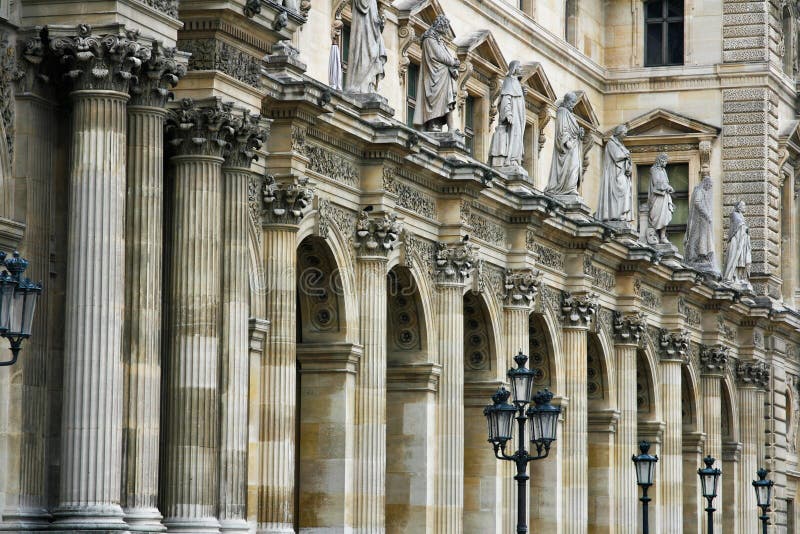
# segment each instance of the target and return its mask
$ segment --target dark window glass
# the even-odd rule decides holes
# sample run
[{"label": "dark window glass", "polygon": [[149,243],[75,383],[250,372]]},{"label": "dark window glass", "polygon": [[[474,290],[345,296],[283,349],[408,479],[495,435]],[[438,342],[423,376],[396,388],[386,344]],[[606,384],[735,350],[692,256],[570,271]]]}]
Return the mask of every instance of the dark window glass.
[{"label": "dark window glass", "polygon": [[667,49],[668,56],[667,59],[667,63],[672,64],[682,64],[684,55],[684,33],[683,22],[670,22],[668,26]]},{"label": "dark window glass", "polygon": [[413,127],[413,119],[416,106],[417,88],[419,77],[419,66],[414,63],[410,63],[408,68],[407,77],[407,124],[409,127]]},{"label": "dark window glass", "polygon": [[663,47],[662,38],[663,30],[661,24],[647,24],[646,37],[646,50],[647,54],[646,61],[646,65],[650,66],[662,64],[662,51]]},{"label": "dark window glass", "polygon": [[661,18],[663,14],[663,7],[662,2],[658,1],[651,1],[646,3],[645,8],[646,18]]},{"label": "dark window glass", "polygon": [[667,1],[667,17],[682,17],[684,13],[684,9],[683,0],[679,1],[674,1]]},{"label": "dark window glass", "polygon": [[349,60],[350,30],[350,24],[346,24],[342,26],[341,37],[341,52],[342,60],[343,64],[347,64]]},{"label": "dark window glass", "polygon": [[474,147],[475,102],[475,98],[471,95],[468,95],[465,102],[465,142],[470,154],[473,154]]},{"label": "dark window glass", "polygon": [[683,17],[684,9],[683,0],[646,0],[645,5],[645,66],[682,65],[684,60],[684,40]]}]

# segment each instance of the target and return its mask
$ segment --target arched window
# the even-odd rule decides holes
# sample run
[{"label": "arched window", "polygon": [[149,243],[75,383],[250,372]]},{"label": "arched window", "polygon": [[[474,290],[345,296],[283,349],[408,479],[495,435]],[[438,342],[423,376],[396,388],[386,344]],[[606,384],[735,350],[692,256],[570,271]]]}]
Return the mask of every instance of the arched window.
[{"label": "arched window", "polygon": [[680,65],[684,64],[684,0],[646,0],[645,5],[645,66],[650,67],[657,66]]}]

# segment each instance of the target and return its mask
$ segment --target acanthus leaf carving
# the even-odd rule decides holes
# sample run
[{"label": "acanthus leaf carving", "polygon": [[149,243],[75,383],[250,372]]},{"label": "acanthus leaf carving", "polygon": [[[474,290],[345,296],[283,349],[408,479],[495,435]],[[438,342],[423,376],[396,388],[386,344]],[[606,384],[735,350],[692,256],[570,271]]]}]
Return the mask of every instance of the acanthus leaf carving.
[{"label": "acanthus leaf carving", "polygon": [[647,326],[646,315],[643,313],[639,313],[625,316],[621,313],[615,311],[612,324],[614,336],[617,343],[624,344],[639,344],[640,340],[645,333]]},{"label": "acanthus leaf carving", "polygon": [[561,306],[562,318],[564,326],[585,328],[590,325],[592,317],[596,314],[598,306],[598,295],[594,293],[590,293],[583,295],[575,295],[564,290],[562,293]]},{"label": "acanthus leaf carving", "polygon": [[770,372],[769,368],[765,362],[757,361],[738,361],[736,367],[736,375],[737,381],[740,386],[754,386],[762,389],[766,389],[769,383],[770,376]]},{"label": "acanthus leaf carving", "polygon": [[132,79],[130,89],[131,96],[130,105],[140,105],[158,107],[163,107],[173,96],[169,88],[176,86],[181,77],[186,74],[186,66],[175,59],[176,48],[165,48],[160,41],[155,41],[152,46],[150,57],[142,63],[137,76]]},{"label": "acanthus leaf carving", "polygon": [[170,144],[175,150],[177,155],[207,155],[219,157],[223,157],[225,149],[235,131],[233,125],[233,102],[223,102],[218,98],[209,99],[197,102],[190,98],[183,98],[177,108],[171,108],[167,116],[166,131]]},{"label": "acanthus leaf carving", "polygon": [[308,181],[304,178],[294,180],[288,183],[279,184],[272,175],[267,175],[262,192],[262,210],[261,215],[263,224],[287,224],[294,225],[299,223],[313,199],[314,192],[312,188],[308,186]]},{"label": "acanthus leaf carving", "polygon": [[685,363],[688,362],[689,348],[689,331],[683,330],[676,332],[670,332],[665,329],[660,329],[658,339],[658,347],[660,354],[661,360],[680,360]]},{"label": "acanthus leaf carving", "polygon": [[256,152],[266,140],[267,134],[266,130],[261,124],[261,114],[250,114],[249,110],[244,110],[241,116],[234,117],[231,126],[233,130],[230,140],[225,149],[225,165],[230,167],[249,168],[252,162],[257,159]]},{"label": "acanthus leaf carving", "polygon": [[354,237],[353,246],[361,256],[385,256],[392,250],[397,243],[402,227],[395,214],[384,213],[382,217],[371,217],[366,210],[362,210],[358,215]]},{"label": "acanthus leaf carving", "polygon": [[533,269],[529,269],[515,270],[507,269],[504,276],[502,297],[506,306],[519,306],[528,308],[533,306],[541,283],[542,274],[539,270]]},{"label": "acanthus leaf carving", "polygon": [[478,261],[477,252],[477,247],[468,242],[463,242],[449,245],[446,243],[440,242],[437,247],[434,260],[434,264],[437,281],[440,283],[452,283],[463,284],[471,275],[475,269]]},{"label": "acanthus leaf carving", "polygon": [[701,372],[704,374],[719,374],[724,372],[728,367],[730,355],[730,349],[722,344],[708,345],[700,345],[699,362],[701,366]]}]

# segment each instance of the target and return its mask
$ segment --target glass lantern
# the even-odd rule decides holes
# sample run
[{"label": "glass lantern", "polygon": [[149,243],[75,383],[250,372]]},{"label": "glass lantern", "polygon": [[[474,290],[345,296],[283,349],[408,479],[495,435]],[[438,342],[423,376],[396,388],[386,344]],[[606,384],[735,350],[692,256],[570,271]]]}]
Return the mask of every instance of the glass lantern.
[{"label": "glass lantern", "polygon": [[511,384],[513,394],[512,401],[516,406],[523,406],[530,403],[533,383],[535,374],[532,370],[528,369],[525,364],[529,358],[520,351],[514,358],[518,367],[515,369],[510,369],[507,374]]},{"label": "glass lantern", "polygon": [[647,487],[653,485],[654,481],[656,463],[658,462],[658,457],[648,453],[651,445],[648,441],[644,440],[639,443],[640,454],[632,456],[632,460],[635,465],[638,486]]}]

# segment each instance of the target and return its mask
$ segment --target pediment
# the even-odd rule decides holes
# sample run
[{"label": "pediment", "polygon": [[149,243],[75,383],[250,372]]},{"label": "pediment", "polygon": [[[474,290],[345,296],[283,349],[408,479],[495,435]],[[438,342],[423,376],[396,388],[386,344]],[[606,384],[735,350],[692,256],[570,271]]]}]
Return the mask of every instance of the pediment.
[{"label": "pediment", "polygon": [[[428,27],[432,24],[436,17],[445,13],[438,0],[396,0],[392,5],[398,11],[398,18],[401,22],[412,18],[416,19]],[[451,40],[455,35],[451,35]]]},{"label": "pediment", "polygon": [[521,82],[527,90],[527,94],[531,94],[539,101],[553,104],[557,97],[546,75],[542,66],[539,62],[529,62],[521,65],[523,73]]},{"label": "pediment", "polygon": [[583,120],[590,128],[597,129],[600,123],[594,110],[585,92],[583,91],[575,91],[576,96],[578,97],[577,102],[573,110],[573,111],[578,118]]},{"label": "pediment", "polygon": [[719,128],[664,109],[657,109],[638,117],[628,122],[628,137],[651,138],[670,138],[674,137],[687,138],[695,138],[699,140],[715,138],[721,132]]},{"label": "pediment", "polygon": [[475,31],[463,36],[457,38],[452,42],[457,48],[457,53],[460,59],[466,58],[473,59],[477,57],[479,58],[496,72],[504,74],[507,70],[508,66],[498,44],[490,31],[485,29]]},{"label": "pediment", "polygon": [[800,155],[800,121],[794,120],[786,124],[779,136],[779,150],[781,154],[781,160],[783,161],[791,157],[792,160],[797,160]]}]

